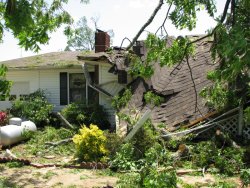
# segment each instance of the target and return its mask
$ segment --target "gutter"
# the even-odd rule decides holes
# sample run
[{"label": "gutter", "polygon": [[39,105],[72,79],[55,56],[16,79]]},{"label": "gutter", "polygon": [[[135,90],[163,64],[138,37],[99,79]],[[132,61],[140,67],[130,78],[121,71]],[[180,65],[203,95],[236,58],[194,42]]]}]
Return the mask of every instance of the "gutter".
[{"label": "gutter", "polygon": [[102,88],[97,86],[93,84],[92,85],[92,81],[88,71],[87,64],[82,64],[82,67],[86,81],[87,85],[98,92],[103,94],[109,97],[109,98],[113,98],[114,96],[107,91],[103,89]]}]

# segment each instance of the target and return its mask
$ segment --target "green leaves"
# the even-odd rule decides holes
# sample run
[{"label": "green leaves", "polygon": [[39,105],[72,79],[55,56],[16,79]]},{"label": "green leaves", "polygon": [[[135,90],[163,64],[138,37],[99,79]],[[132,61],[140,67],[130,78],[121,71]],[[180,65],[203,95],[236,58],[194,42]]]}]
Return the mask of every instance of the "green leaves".
[{"label": "green leaves", "polygon": [[1,64],[0,67],[0,101],[3,100],[5,100],[9,95],[12,83],[11,81],[6,80],[6,73],[8,69],[7,68],[5,65]]},{"label": "green leaves", "polygon": [[215,82],[212,86],[208,87],[205,87],[200,93],[201,96],[206,99],[207,103],[207,104],[209,107],[213,107],[219,110],[224,109],[222,108],[228,107],[228,105],[232,107],[236,106],[238,102],[233,91],[228,89],[228,84],[220,82]]},{"label": "green leaves", "polygon": [[164,100],[164,98],[160,96],[155,94],[151,91],[149,91],[144,94],[144,98],[147,104],[152,104],[154,106],[159,106]]},{"label": "green leaves", "polygon": [[117,111],[124,107],[126,107],[126,106],[131,98],[132,97],[132,93],[130,88],[126,88],[123,94],[121,95],[116,95],[112,100],[112,107],[114,107]]},{"label": "green leaves", "polygon": [[175,8],[170,14],[170,19],[177,29],[184,29],[186,28],[190,30],[190,31],[196,27],[196,23],[197,13],[199,11],[204,7],[208,14],[213,17],[215,12],[216,12],[216,8],[214,2],[214,0],[205,0],[207,1],[201,0],[167,0],[167,3],[171,4],[172,2]]},{"label": "green leaves", "polygon": [[[130,68],[131,66],[130,72],[131,74],[145,78],[149,78],[153,75],[154,71],[154,66],[153,68],[154,63],[158,63],[159,61],[160,66],[164,66],[165,65],[170,66],[174,66],[173,65],[181,62],[185,56],[186,55],[193,55],[194,53],[194,48],[192,44],[191,46],[189,39],[187,38],[182,37],[178,37],[177,39],[172,42],[171,46],[167,46],[166,41],[165,39],[161,39],[155,35],[153,34],[149,34],[145,42],[148,51],[147,52],[146,60],[144,61],[143,61],[138,57],[134,54],[130,54],[128,55],[131,63]],[[166,40],[171,40],[171,38],[170,38]]]},{"label": "green leaves", "polygon": [[[63,24],[67,24],[68,25],[72,24],[73,20],[69,14],[69,13],[62,9],[63,5],[69,1],[65,0],[54,0],[48,3],[43,0],[10,0],[3,3],[2,1],[0,4],[0,17],[2,21],[0,24],[0,42],[2,39],[4,29],[5,30],[11,30],[15,38],[19,39],[19,45],[27,50],[40,51],[40,44],[47,44],[49,40],[49,33],[53,32]],[[88,1],[85,0],[81,2],[87,3]]]}]

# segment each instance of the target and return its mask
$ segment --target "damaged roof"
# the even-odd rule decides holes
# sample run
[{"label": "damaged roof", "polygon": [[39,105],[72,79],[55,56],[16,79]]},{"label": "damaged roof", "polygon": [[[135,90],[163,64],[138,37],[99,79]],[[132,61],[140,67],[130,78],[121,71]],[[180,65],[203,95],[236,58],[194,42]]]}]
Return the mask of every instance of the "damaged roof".
[{"label": "damaged roof", "polygon": [[[165,66],[161,67],[158,62],[154,64],[154,74],[150,79],[136,78],[133,82],[128,85],[132,90],[132,97],[127,107],[121,110],[124,113],[131,114],[130,110],[136,110],[142,112],[151,107],[151,106],[145,103],[144,95],[147,91],[151,91],[159,95],[164,98],[164,102],[159,106],[155,106],[151,114],[151,119],[154,124],[165,124],[167,130],[172,131],[178,128],[182,124],[191,124],[209,115],[211,110],[206,105],[204,100],[200,97],[199,93],[203,88],[212,84],[212,82],[207,79],[207,72],[215,69],[217,65],[213,63],[213,62],[210,52],[211,42],[203,40],[196,43],[196,54],[192,57],[189,58],[190,70],[186,61],[184,60],[178,64],[172,67]],[[129,70],[129,64],[126,60],[126,50],[117,48],[109,52],[102,52],[78,56],[78,59],[86,61],[97,61],[104,60],[106,57],[107,62],[114,66],[109,70],[114,73],[120,70],[125,71]],[[145,60],[146,49],[142,41],[138,41],[136,46],[133,49],[135,53]],[[171,37],[166,41],[166,46],[170,46],[175,38]],[[188,36],[192,40],[203,36],[202,35]]]},{"label": "damaged roof", "polygon": [[[210,52],[211,45],[209,41],[201,41],[196,44],[196,52],[195,56],[189,58],[190,70],[185,59],[180,63],[172,67],[168,67],[166,66],[160,67],[159,63],[154,63],[154,75],[149,79],[137,78],[130,86],[132,90],[132,97],[127,107],[131,109],[136,109],[140,111],[144,111],[150,107],[150,105],[146,104],[143,96],[147,91],[151,91],[159,95],[164,98],[164,102],[159,106],[155,106],[152,111],[151,118],[152,121],[155,125],[160,124],[165,124],[168,131],[176,130],[181,124],[191,124],[197,120],[209,114],[211,110],[205,104],[205,102],[199,94],[203,88],[212,84],[212,82],[207,79],[207,72],[213,70],[218,66],[214,64]],[[129,109],[122,109],[123,112],[129,113]]]},{"label": "damaged roof", "polygon": [[64,51],[62,52],[55,52],[38,55],[34,56],[21,58],[5,61],[0,62],[0,64],[4,64],[10,69],[33,69],[52,68],[65,68],[72,67],[77,65],[81,65],[83,62],[78,60],[76,57],[84,52],[74,51]]}]

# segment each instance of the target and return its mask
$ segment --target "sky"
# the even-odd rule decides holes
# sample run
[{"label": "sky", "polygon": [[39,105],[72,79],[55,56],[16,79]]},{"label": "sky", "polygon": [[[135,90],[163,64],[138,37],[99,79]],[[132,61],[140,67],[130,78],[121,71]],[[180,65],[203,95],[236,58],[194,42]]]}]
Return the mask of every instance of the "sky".
[{"label": "sky", "polygon": [[[89,4],[80,3],[80,0],[70,0],[68,4],[63,8],[68,11],[76,22],[85,15],[88,20],[89,25],[94,29],[94,25],[90,17],[98,18],[97,27],[104,31],[113,30],[114,34],[113,42],[113,46],[120,46],[123,39],[126,37],[132,40],[142,26],[148,19],[157,5],[159,0],[90,0]],[[59,28],[57,31],[51,34],[49,44],[41,46],[41,50],[37,53],[26,51],[18,46],[18,41],[14,38],[10,32],[5,32],[3,39],[3,43],[0,43],[0,61],[13,59],[35,55],[51,52],[63,51],[66,48],[67,40],[63,33],[63,28]],[[174,36],[200,34],[205,34],[207,30],[215,26],[215,21],[211,18],[203,11],[198,14],[197,26],[192,32],[185,30],[179,31],[170,22],[166,22],[165,27],[168,31],[168,35]],[[148,26],[139,39],[144,40],[149,32],[155,33],[164,20],[168,7],[165,3],[156,16],[153,22]],[[217,15],[220,15],[223,11],[224,5],[226,0],[216,0],[217,10]],[[129,41],[125,41],[122,46],[127,46]]]}]

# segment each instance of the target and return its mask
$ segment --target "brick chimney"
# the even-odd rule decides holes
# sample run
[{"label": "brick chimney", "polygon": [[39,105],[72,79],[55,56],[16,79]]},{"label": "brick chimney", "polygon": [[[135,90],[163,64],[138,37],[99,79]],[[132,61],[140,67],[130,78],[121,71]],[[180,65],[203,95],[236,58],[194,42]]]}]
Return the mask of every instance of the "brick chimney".
[{"label": "brick chimney", "polygon": [[105,52],[110,46],[110,36],[107,34],[108,33],[97,29],[97,31],[95,33],[95,52]]}]

